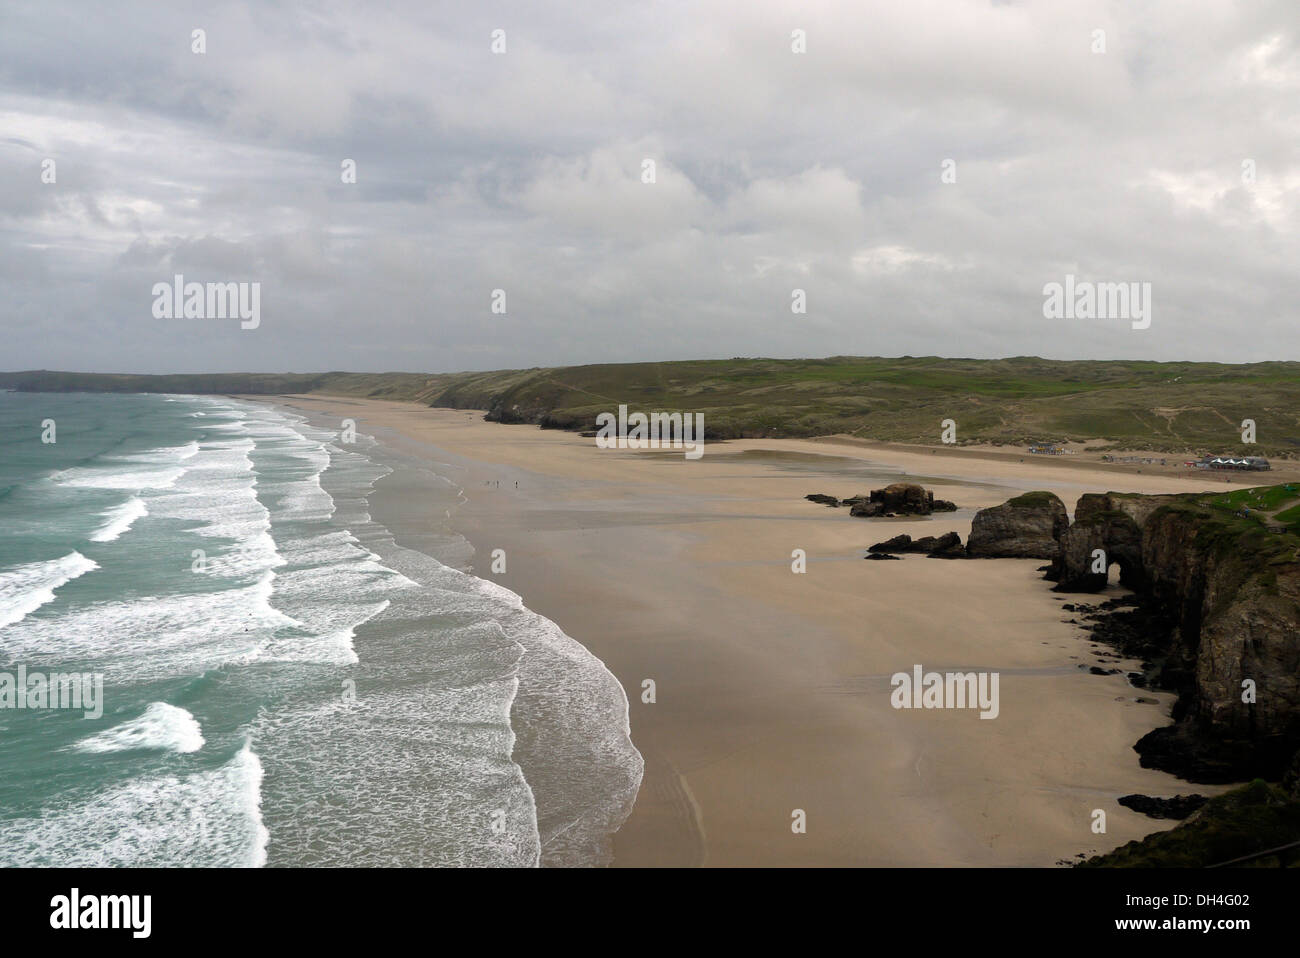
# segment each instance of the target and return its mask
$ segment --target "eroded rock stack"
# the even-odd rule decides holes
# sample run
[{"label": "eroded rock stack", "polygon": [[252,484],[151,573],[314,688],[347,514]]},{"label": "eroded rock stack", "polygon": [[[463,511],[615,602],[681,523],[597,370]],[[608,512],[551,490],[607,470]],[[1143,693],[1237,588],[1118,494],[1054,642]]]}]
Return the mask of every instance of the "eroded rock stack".
[{"label": "eroded rock stack", "polygon": [[979,510],[974,517],[966,549],[967,556],[978,558],[1034,558],[1055,560],[1060,550],[1060,539],[1069,526],[1068,515],[1063,502],[1051,492],[1030,492],[1014,498],[999,506]]}]

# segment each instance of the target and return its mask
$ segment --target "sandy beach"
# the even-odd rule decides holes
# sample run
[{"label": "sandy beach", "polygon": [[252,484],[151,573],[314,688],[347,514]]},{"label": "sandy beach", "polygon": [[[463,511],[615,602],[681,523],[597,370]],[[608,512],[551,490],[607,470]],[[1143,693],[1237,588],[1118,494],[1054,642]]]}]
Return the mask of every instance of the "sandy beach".
[{"label": "sandy beach", "polygon": [[[1034,560],[937,561],[911,555],[898,562],[862,562],[866,546],[895,535],[969,534],[972,513],[1030,489],[1051,489],[1071,508],[1084,491],[1183,492],[1229,487],[1222,476],[1169,468],[1101,464],[1079,456],[1039,459],[1007,450],[904,447],[858,441],[752,440],[711,443],[697,462],[673,451],[602,450],[578,434],[483,422],[483,413],[352,398],[293,396],[273,399],[322,422],[354,419],[358,430],[425,462],[463,487],[465,500],[449,521],[476,549],[472,570],[509,588],[602,659],[628,692],[632,740],[646,760],[645,776],[634,810],[614,841],[614,865],[1042,866],[1106,850],[1167,826],[1117,805],[1119,795],[1220,792],[1140,767],[1132,743],[1168,718],[1172,695],[1134,689],[1122,675],[1090,675],[1090,665],[1135,669],[1138,663],[1099,659],[1087,635],[1060,606],[1079,598],[1053,594]],[[890,676],[918,664],[928,671],[992,671],[1000,675],[1000,713],[989,722],[970,709],[896,710],[890,704]],[[957,503],[960,511],[919,519],[863,519],[802,499],[809,492],[845,496],[905,478]],[[449,520],[378,484],[374,516],[412,546]],[[1274,474],[1229,477],[1238,486],[1279,480]],[[506,572],[493,574],[488,556],[505,549]],[[805,550],[807,572],[792,572],[792,551]],[[1107,815],[1104,835],[1092,831],[1096,808]],[[798,809],[806,819],[806,833],[791,830]]]}]

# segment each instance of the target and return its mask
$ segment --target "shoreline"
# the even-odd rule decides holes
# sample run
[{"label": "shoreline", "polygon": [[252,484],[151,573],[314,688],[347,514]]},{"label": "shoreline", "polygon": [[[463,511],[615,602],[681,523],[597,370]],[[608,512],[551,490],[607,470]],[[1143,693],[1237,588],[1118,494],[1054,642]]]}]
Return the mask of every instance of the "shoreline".
[{"label": "shoreline", "polygon": [[[1167,721],[1172,695],[1134,690],[1123,678],[1086,675],[1093,662],[1086,633],[1062,621],[1061,598],[1036,574],[1037,560],[854,563],[868,544],[898,534],[968,533],[972,511],[1029,488],[1054,488],[1070,506],[1082,491],[1104,491],[1131,474],[1124,491],[1190,491],[1216,486],[1203,475],[1158,475],[1047,457],[1050,471],[960,449],[930,451],[879,444],[800,440],[735,440],[707,445],[703,461],[684,464],[680,456],[598,450],[575,434],[480,421],[481,413],[344,397],[239,397],[357,419],[358,428],[454,464],[465,500],[450,521],[477,550],[476,573],[505,585],[602,660],[628,693],[633,742],[646,759],[645,776],[631,816],[614,838],[614,865],[1048,865],[1081,852],[1100,852],[1170,826],[1115,804],[1124,793],[1174,794],[1188,783],[1138,766],[1133,742]],[[916,662],[930,668],[988,667],[1003,674],[1002,722],[970,722],[974,715],[897,712],[888,707],[888,675]],[[863,520],[801,500],[809,491],[849,494],[881,480],[903,474],[958,502],[960,512],[921,520]],[[508,573],[492,577],[484,561],[494,547],[507,550]],[[808,575],[792,575],[788,557],[795,544],[808,551]],[[1089,812],[1099,806],[1108,812],[1108,834],[1091,834]],[[806,835],[789,830],[796,807],[809,816]],[[646,678],[656,680],[656,703],[640,699]]]}]

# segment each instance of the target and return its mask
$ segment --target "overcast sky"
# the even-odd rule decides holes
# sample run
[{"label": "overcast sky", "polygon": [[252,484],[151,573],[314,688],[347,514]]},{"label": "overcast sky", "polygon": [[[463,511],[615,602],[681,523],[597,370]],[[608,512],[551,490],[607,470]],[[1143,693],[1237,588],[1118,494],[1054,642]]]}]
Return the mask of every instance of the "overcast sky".
[{"label": "overcast sky", "polygon": [[[0,367],[132,372],[378,370],[437,371],[736,356],[922,355],[1231,360],[1300,359],[1300,3],[1215,0],[786,2],[348,3],[4,3],[0,8]],[[154,318],[152,287],[179,272],[190,282],[260,282],[261,326],[242,330],[237,320]],[[1045,319],[1043,287],[1070,274],[1080,281],[1151,283],[1151,325],[1139,330],[1127,318]],[[805,290],[807,313],[792,313],[792,290]],[[356,161],[356,184],[341,182],[343,160]],[[505,315],[491,312],[494,289],[505,290]],[[193,53],[193,30],[205,30],[206,52]],[[643,183],[644,160],[655,161],[655,182]],[[505,53],[493,52],[493,31],[504,31]],[[56,182],[41,182],[51,158]]]}]

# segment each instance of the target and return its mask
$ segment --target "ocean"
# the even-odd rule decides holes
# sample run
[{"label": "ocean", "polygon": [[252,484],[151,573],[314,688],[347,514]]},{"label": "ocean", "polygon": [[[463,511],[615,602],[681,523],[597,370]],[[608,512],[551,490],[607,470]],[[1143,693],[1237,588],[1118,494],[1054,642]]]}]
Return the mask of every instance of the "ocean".
[{"label": "ocean", "polygon": [[642,775],[642,759],[630,740],[626,693],[600,661],[508,590],[466,572],[473,548],[447,526],[420,551],[401,546],[369,513],[369,499],[380,483],[401,482],[426,498],[431,516],[451,516],[463,492],[430,462],[415,461],[364,435],[351,436],[263,403],[186,395],[0,393],[0,675],[71,673],[102,676],[102,716],[76,709],[0,707],[0,866],[571,866],[608,864],[612,835],[630,812]]}]

